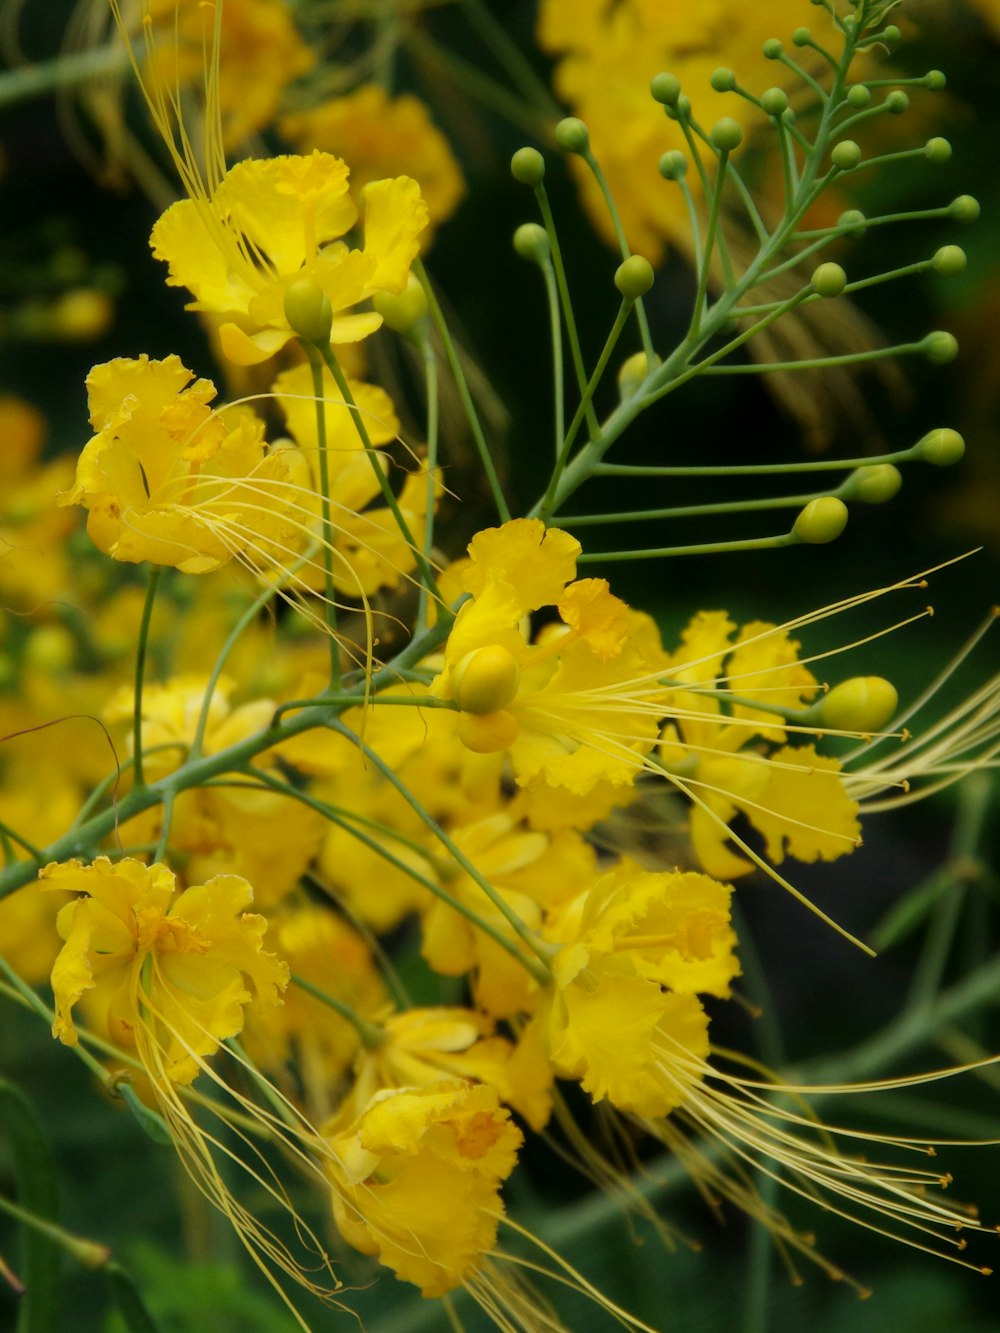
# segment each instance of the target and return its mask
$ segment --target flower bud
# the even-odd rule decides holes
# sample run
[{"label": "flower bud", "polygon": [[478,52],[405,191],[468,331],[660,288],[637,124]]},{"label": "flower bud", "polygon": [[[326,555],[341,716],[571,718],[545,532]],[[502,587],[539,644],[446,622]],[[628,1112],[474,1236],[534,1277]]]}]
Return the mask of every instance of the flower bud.
[{"label": "flower bud", "polygon": [[386,326],[394,332],[406,336],[418,331],[426,318],[428,310],[427,298],[423,286],[412,272],[408,276],[406,285],[402,293],[397,295],[389,292],[377,292],[373,299],[373,305],[376,312],[381,315]]},{"label": "flower bud", "polygon": [[519,683],[519,667],[511,652],[501,645],[487,645],[467,653],[452,670],[452,696],[460,711],[477,715],[488,715],[505,708],[515,698]]},{"label": "flower bud", "polygon": [[511,172],[515,179],[520,183],[534,187],[542,183],[545,172],[545,163],[542,154],[535,148],[527,146],[516,151],[511,160]]},{"label": "flower bud", "polygon": [[846,95],[846,100],[849,106],[855,109],[865,108],[871,102],[871,91],[865,84],[855,84],[848,89]]},{"label": "flower bud", "polygon": [[833,496],[815,498],[807,504],[798,515],[792,529],[792,536],[800,542],[808,544],[825,544],[834,540],[841,534],[848,520],[848,510],[843,501]]},{"label": "flower bud", "polygon": [[459,715],[457,729],[459,738],[468,749],[479,754],[495,753],[508,749],[517,739],[520,729],[516,718],[508,712],[502,710],[491,714],[481,715],[463,713]]},{"label": "flower bud", "polygon": [[847,282],[847,276],[843,268],[838,264],[831,262],[827,262],[818,266],[812,275],[811,284],[813,291],[818,295],[824,298],[832,298],[838,296],[843,292]]},{"label": "flower bud", "polygon": [[671,150],[663,154],[659,159],[658,170],[663,177],[668,180],[676,180],[684,176],[687,170],[687,160],[683,152],[676,150]]},{"label": "flower bud", "polygon": [[632,396],[639,388],[645,380],[651,369],[660,364],[660,358],[654,358],[652,368],[645,351],[638,351],[629,357],[620,367],[617,378],[619,393],[622,401]]},{"label": "flower bud", "polygon": [[843,140],[834,146],[830,154],[831,163],[839,169],[845,171],[851,170],[857,167],[861,160],[862,154],[860,146],[854,140]]},{"label": "flower bud", "polygon": [[908,108],[910,104],[910,100],[907,94],[901,88],[890,92],[885,99],[883,104],[886,110],[891,114],[897,115],[905,112]]},{"label": "flower bud", "polygon": [[897,25],[891,24],[886,27],[879,35],[881,41],[888,46],[896,45],[900,40],[902,35],[901,30]]},{"label": "flower bud", "polygon": [[925,145],[924,152],[926,159],[934,164],[942,164],[948,161],[952,154],[952,148],[950,142],[945,138],[938,136],[930,139]]},{"label": "flower bud", "polygon": [[972,223],[978,219],[981,211],[979,203],[972,195],[962,195],[953,200],[949,206],[948,212],[951,217],[963,223]]},{"label": "flower bud", "polygon": [[585,123],[577,117],[566,117],[555,126],[555,135],[556,141],[560,148],[567,152],[578,154],[585,153],[589,146],[589,132]]},{"label": "flower bud", "polygon": [[817,710],[820,725],[836,730],[867,733],[880,731],[894,715],[898,706],[898,695],[894,686],[886,679],[875,676],[851,678],[835,686],[819,703]]},{"label": "flower bud", "polygon": [[869,504],[882,504],[893,498],[902,485],[902,473],[892,464],[884,463],[861,467],[855,470],[840,489],[841,497]]},{"label": "flower bud", "polygon": [[948,428],[938,428],[926,434],[915,446],[915,455],[922,460],[937,466],[950,466],[956,463],[964,456],[965,444],[963,437],[955,430]]},{"label": "flower bud", "polygon": [[837,226],[843,231],[858,234],[863,234],[867,227],[867,219],[864,213],[857,209],[844,210],[838,219]]},{"label": "flower bud", "polygon": [[967,261],[965,251],[957,245],[947,245],[938,249],[932,259],[932,266],[935,272],[947,277],[956,275],[965,269]]},{"label": "flower bud", "polygon": [[788,107],[788,97],[784,90],[778,87],[770,87],[761,96],[761,105],[766,114],[772,117],[780,116]]},{"label": "flower bud", "polygon": [[653,99],[666,106],[671,106],[675,105],[680,94],[681,87],[679,79],[671,73],[664,72],[656,75],[651,81],[650,92]]},{"label": "flower bud", "polygon": [[940,91],[944,89],[947,81],[944,72],[934,69],[929,71],[924,77],[924,86],[931,91]]},{"label": "flower bud", "polygon": [[931,363],[940,365],[947,364],[954,360],[958,353],[959,347],[957,339],[949,332],[940,330],[929,333],[923,340],[920,348]]},{"label": "flower bud", "polygon": [[648,293],[654,282],[654,270],[648,260],[638,255],[634,255],[627,259],[617,268],[614,279],[616,288],[626,300],[635,301]]},{"label": "flower bud", "polygon": [[329,344],[333,316],[332,308],[327,294],[313,277],[305,274],[293,279],[285,291],[284,300],[284,313],[290,327],[302,339],[317,346]]},{"label": "flower bud", "polygon": [[809,45],[813,39],[810,30],[805,27],[799,27],[792,33],[792,40],[795,45],[799,47],[803,47]]},{"label": "flower bud", "polygon": [[772,38],[765,41],[762,47],[762,52],[765,57],[770,60],[775,60],[780,58],[784,50],[783,44],[778,38]]},{"label": "flower bud", "polygon": [[544,228],[536,223],[525,223],[517,228],[513,237],[514,248],[518,255],[527,260],[541,264],[548,259],[550,252],[550,243]]},{"label": "flower bud", "polygon": [[714,124],[709,135],[712,143],[719,151],[729,153],[738,148],[743,139],[743,130],[737,121],[730,117],[723,117]]},{"label": "flower bud", "polygon": [[710,76],[710,85],[715,91],[720,92],[732,91],[736,85],[736,78],[733,70],[727,67],[718,67]]}]

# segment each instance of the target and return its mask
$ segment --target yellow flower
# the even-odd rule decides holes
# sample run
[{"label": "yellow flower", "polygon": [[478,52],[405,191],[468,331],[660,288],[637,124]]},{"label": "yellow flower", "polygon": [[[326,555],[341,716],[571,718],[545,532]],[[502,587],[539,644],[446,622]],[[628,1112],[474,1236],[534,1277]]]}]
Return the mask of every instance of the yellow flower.
[{"label": "yellow flower", "polygon": [[387,1090],[377,1095],[352,1124],[328,1129],[327,1140],[333,1158],[326,1167],[334,1185],[332,1211],[343,1238],[362,1253],[375,1254],[402,1279],[414,1283],[425,1297],[442,1296],[472,1278],[494,1246],[503,1207],[499,1194],[500,1184],[512,1172],[522,1137],[492,1088],[456,1081],[443,1081],[413,1089]]},{"label": "yellow flower", "polygon": [[85,994],[95,991],[100,996],[108,1034],[118,1045],[134,1048],[154,1083],[190,1084],[222,1042],[240,1032],[248,1004],[277,1004],[289,977],[286,965],[262,949],[265,919],[246,910],[254,895],[247,880],[224,874],[178,893],[175,875],[160,862],[148,867],[130,857],[116,863],[100,856],[89,866],[75,860],[47,865],[39,874],[44,887],[80,894],[59,912],[57,926],[65,943],[54,964],[51,981],[56,1007],[53,1035],[69,1046],[79,1041],[72,1010]]},{"label": "yellow flower", "polygon": [[213,412],[208,405],[217,392],[209,380],[194,378],[175,355],[158,362],[144,355],[136,360],[122,358],[94,367],[87,378],[91,423],[97,433],[80,454],[74,487],[58,498],[61,505],[81,504],[89,511],[88,533],[99,548],[117,560],[173,566],[192,574],[216,569],[234,556],[257,569],[270,543],[283,539],[288,469],[280,454],[269,453],[263,439],[263,424],[244,406]]},{"label": "yellow flower", "polygon": [[328,297],[333,314],[331,343],[356,342],[378,329],[382,317],[371,311],[359,313],[352,309],[379,291],[401,292],[416,254],[428,211],[415,181],[405,176],[370,183],[364,193],[364,247],[352,248],[343,238],[356,222],[357,211],[348,193],[348,164],[330,154],[316,151],[308,155],[238,162],[210,191],[197,192],[196,182],[188,182],[193,196],[173,204],[155,224],[150,241],[155,255],[169,264],[168,283],[189,288],[196,299],[187,307],[226,316],[218,331],[225,356],[240,365],[251,365],[274,356],[294,335],[283,310],[285,294],[291,282],[308,275]]},{"label": "yellow flower", "polygon": [[347,95],[335,98],[307,111],[284,117],[279,125],[282,133],[301,153],[317,149],[336,153],[352,164],[352,188],[356,195],[370,181],[403,172],[416,178],[428,209],[428,228],[422,244],[429,245],[433,228],[450,217],[465,193],[461,172],[444,135],[434,125],[423,102],[409,93],[391,98],[379,84],[365,84]]}]

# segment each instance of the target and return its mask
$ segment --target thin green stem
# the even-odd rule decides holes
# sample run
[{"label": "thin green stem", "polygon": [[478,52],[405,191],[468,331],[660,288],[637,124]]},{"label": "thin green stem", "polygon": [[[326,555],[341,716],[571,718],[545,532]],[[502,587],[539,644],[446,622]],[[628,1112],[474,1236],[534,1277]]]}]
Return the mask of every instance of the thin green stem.
[{"label": "thin green stem", "polygon": [[670,507],[647,510],[575,515],[560,515],[560,523],[568,527],[592,526],[608,523],[650,521],[752,511],[764,511],[785,508],[800,508],[811,501],[832,494],[827,490],[798,495]]},{"label": "thin green stem", "polygon": [[704,250],[690,326],[691,334],[700,332],[709,283],[712,257],[715,249],[720,217],[721,198],[728,159],[728,152],[720,152],[716,180],[709,199],[709,217],[705,235]]},{"label": "thin green stem", "polygon": [[492,904],[536,957],[529,965],[528,960],[522,959],[539,982],[544,984],[550,977],[547,954],[541,943],[500,894],[454,842],[413,793],[395,774],[391,767],[356,734],[337,719],[327,723],[330,729],[346,737],[406,800],[418,817],[485,894]]},{"label": "thin green stem", "polygon": [[720,367],[714,366],[707,362],[700,364],[699,372],[705,374],[749,374],[823,368],[833,366],[859,364],[909,354],[921,354],[925,352],[925,345],[922,341],[828,357],[819,357],[786,362],[751,363]]},{"label": "thin green stem", "polygon": [[331,1009],[351,1024],[355,1029],[364,1047],[369,1050],[374,1050],[385,1044],[388,1035],[382,1026],[367,1021],[349,1005],[297,974],[291,973],[292,983]]},{"label": "thin green stem", "polygon": [[554,425],[554,454],[557,466],[562,454],[562,448],[565,435],[565,392],[563,362],[563,343],[558,290],[551,258],[547,258],[540,266],[544,279],[547,299],[553,367]]},{"label": "thin green stem", "polygon": [[545,117],[554,120],[562,114],[545,83],[541,80],[518,46],[510,38],[505,26],[495,18],[481,0],[460,0],[467,20],[526,100],[534,103]]},{"label": "thin green stem", "polygon": [[4,71],[0,76],[0,107],[71,88],[109,74],[124,73],[129,61],[128,53],[120,43],[116,42],[112,45],[86,51],[61,54],[53,59],[21,68]]},{"label": "thin green stem", "polygon": [[[557,230],[544,184],[540,183],[533,189],[549,242],[551,259],[561,303],[568,341],[579,393],[584,396],[586,387],[586,371]],[[587,410],[588,431],[592,437],[598,433],[599,426],[592,404]]]},{"label": "thin green stem", "polygon": [[[421,343],[424,370],[427,411],[426,437],[427,441],[425,511],[423,552],[426,563],[431,563],[434,544],[437,473],[439,444],[439,394],[437,358],[425,326],[425,333]],[[426,628],[430,601],[429,589],[421,582],[419,592],[415,631],[418,635]]]},{"label": "thin green stem", "polygon": [[747,550],[775,549],[798,543],[797,539],[788,533],[767,537],[657,548],[646,548],[635,551],[630,550],[603,552],[585,552],[577,557],[577,564],[599,563],[610,561],[616,562],[679,556],[730,553]]},{"label": "thin green stem", "polygon": [[142,710],[144,681],[150,623],[158,585],[162,572],[162,566],[151,565],[149,569],[146,594],[138,632],[134,685],[133,726],[133,750],[134,786],[141,790],[145,784],[143,765],[142,734],[143,715]]},{"label": "thin green stem", "polygon": [[413,267],[426,295],[432,320],[440,338],[473,438],[501,522],[510,521],[511,514],[471,395],[458,352],[447,326],[441,307],[422,261],[416,260]]},{"label": "thin green stem", "polygon": [[[317,433],[322,538],[321,542],[324,577],[324,613],[330,632],[328,643],[330,662],[330,689],[335,690],[339,687],[341,670],[334,582],[333,555],[334,527],[333,529],[326,421],[326,400],[321,354],[313,344],[300,340],[308,356],[312,377]],[[341,392],[345,393],[346,379],[343,386],[338,382]],[[355,409],[355,421],[360,420]]]}]

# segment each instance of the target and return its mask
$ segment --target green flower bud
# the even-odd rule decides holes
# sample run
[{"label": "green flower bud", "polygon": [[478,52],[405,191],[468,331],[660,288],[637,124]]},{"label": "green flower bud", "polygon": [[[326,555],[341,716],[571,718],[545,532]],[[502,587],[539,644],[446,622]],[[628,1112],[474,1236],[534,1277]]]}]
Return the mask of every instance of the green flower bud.
[{"label": "green flower bud", "polygon": [[922,340],[921,349],[926,357],[934,364],[942,365],[947,364],[954,360],[958,353],[959,347],[957,340],[950,332],[938,330],[930,333]]},{"label": "green flower bud", "polygon": [[924,153],[927,160],[934,164],[942,164],[948,161],[953,153],[950,142],[942,137],[937,136],[930,139],[925,146]]},{"label": "green flower bud", "polygon": [[907,94],[902,90],[893,90],[886,97],[883,104],[886,110],[895,115],[902,114],[909,108],[910,100]]},{"label": "green flower bud", "polygon": [[942,91],[946,86],[947,81],[945,75],[941,70],[933,69],[926,74],[923,81],[926,88],[932,91]]},{"label": "green flower bud", "polygon": [[840,295],[846,286],[847,278],[845,271],[839,264],[832,262],[827,262],[818,266],[812,275],[811,284],[813,291],[820,296],[826,298],[832,298]]},{"label": "green flower bud", "polygon": [[865,231],[867,224],[867,219],[864,213],[856,209],[850,209],[843,212],[838,219],[837,226],[846,232],[861,234]]},{"label": "green flower bud", "polygon": [[511,173],[518,182],[533,187],[541,184],[545,173],[545,163],[541,153],[533,147],[527,146],[516,151],[511,160]]},{"label": "green flower bud", "polygon": [[762,47],[762,52],[765,57],[770,60],[775,60],[780,58],[784,50],[783,44],[778,38],[772,38],[765,41]]},{"label": "green flower bud", "polygon": [[577,154],[585,153],[589,146],[589,132],[585,123],[577,117],[566,117],[555,126],[555,138],[558,146],[566,152]]},{"label": "green flower bud", "polygon": [[403,293],[395,294],[387,292],[377,293],[373,299],[374,310],[382,316],[385,325],[394,332],[406,336],[420,332],[428,311],[427,297],[424,288],[414,274],[410,272]]},{"label": "green flower bud", "polygon": [[896,25],[888,25],[880,35],[880,39],[887,45],[891,46],[896,44],[900,41],[902,34],[900,28]]},{"label": "green flower bud", "polygon": [[304,274],[291,281],[284,294],[284,313],[290,328],[305,341],[318,346],[329,344],[333,315],[330,301],[324,290],[313,277]]},{"label": "green flower bud", "polygon": [[792,40],[795,45],[799,47],[803,47],[810,44],[812,37],[810,30],[803,26],[797,28],[792,35]]},{"label": "green flower bud", "polygon": [[794,123],[796,119],[796,114],[793,108],[789,106],[782,114],[781,119],[783,123],[790,125]]},{"label": "green flower bud", "polygon": [[647,294],[654,282],[654,271],[649,261],[642,256],[634,255],[622,262],[616,271],[614,279],[616,287],[625,299],[634,301]]},{"label": "green flower bud", "polygon": [[963,457],[965,450],[965,441],[959,433],[949,428],[938,428],[927,433],[915,446],[915,455],[922,460],[937,466],[950,466],[956,463]]},{"label": "green flower bud", "polygon": [[710,85],[717,92],[724,92],[733,90],[736,85],[736,77],[732,69],[725,67],[719,67],[710,75]]},{"label": "green flower bud", "polygon": [[882,730],[898,709],[898,695],[894,686],[886,679],[876,676],[851,678],[837,685],[819,702],[817,713],[820,724],[831,729],[866,734]]},{"label": "green flower bud", "polygon": [[691,107],[691,102],[689,97],[685,94],[681,92],[673,106],[668,106],[665,108],[668,118],[676,121],[686,119],[690,117]]},{"label": "green flower bud", "polygon": [[833,496],[825,496],[810,501],[802,510],[796,519],[792,529],[792,536],[800,542],[810,544],[826,544],[836,539],[845,528],[848,518],[848,510],[843,501]]},{"label": "green flower bud", "polygon": [[972,223],[978,219],[981,211],[979,203],[972,195],[961,195],[952,201],[948,210],[951,217],[963,223]]},{"label": "green flower bud", "polygon": [[631,397],[643,384],[651,369],[661,364],[659,357],[654,357],[652,364],[644,351],[638,351],[632,355],[623,363],[618,372],[617,380],[620,398],[623,401]]},{"label": "green flower bud", "polygon": [[549,258],[550,252],[550,242],[544,228],[536,223],[525,223],[517,228],[513,237],[514,248],[518,255],[527,260],[541,264]]},{"label": "green flower bud", "polygon": [[651,81],[650,90],[653,99],[666,106],[671,106],[675,105],[680,94],[681,88],[679,79],[671,73],[664,72],[656,75]]},{"label": "green flower bud", "polygon": [[452,693],[454,701],[461,711],[479,715],[488,715],[505,708],[516,696],[519,683],[519,667],[511,652],[501,645],[488,645],[471,651],[462,658],[452,672]]},{"label": "green flower bud", "polygon": [[865,84],[855,84],[848,89],[846,96],[846,101],[851,108],[859,109],[867,106],[871,100],[871,91]]},{"label": "green flower bud", "polygon": [[658,170],[663,177],[668,180],[678,180],[686,174],[687,168],[687,160],[683,152],[676,150],[672,150],[663,154],[659,159]]},{"label": "green flower bud", "polygon": [[882,504],[893,498],[902,485],[902,474],[894,465],[886,463],[869,465],[856,469],[840,489],[841,498],[859,501],[868,504]]},{"label": "green flower bud", "polygon": [[783,89],[776,87],[770,87],[761,96],[761,105],[766,114],[773,117],[779,117],[788,107],[788,98]]},{"label": "green flower bud", "polygon": [[947,245],[938,249],[931,260],[934,271],[946,276],[954,276],[961,272],[965,269],[967,261],[965,251],[957,245]]},{"label": "green flower bud", "polygon": [[860,146],[854,140],[844,140],[833,146],[830,156],[832,164],[839,169],[845,171],[854,169],[860,163],[862,155]]},{"label": "green flower bud", "polygon": [[723,117],[715,123],[710,132],[709,137],[716,148],[721,152],[729,153],[738,148],[743,139],[743,130],[736,120],[730,117]]}]

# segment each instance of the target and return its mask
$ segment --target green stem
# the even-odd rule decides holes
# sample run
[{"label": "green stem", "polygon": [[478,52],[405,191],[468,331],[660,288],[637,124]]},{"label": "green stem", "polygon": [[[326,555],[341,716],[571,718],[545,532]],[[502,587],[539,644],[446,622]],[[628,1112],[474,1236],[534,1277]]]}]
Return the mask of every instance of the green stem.
[{"label": "green stem", "polygon": [[[321,525],[321,543],[324,577],[324,614],[330,630],[329,644],[330,666],[330,689],[337,690],[340,682],[340,653],[337,632],[337,621],[333,564],[333,549],[334,534],[332,518],[326,424],[326,407],[322,360],[316,346],[301,340],[308,356],[312,378],[316,420],[320,487]],[[360,420],[355,407],[355,421]],[[346,381],[340,391],[345,392]]]},{"label": "green stem", "polygon": [[774,549],[794,544],[798,541],[790,533],[759,538],[667,547],[603,552],[585,552],[576,558],[578,564],[598,563],[606,561],[626,561],[692,555],[731,553],[736,551]]},{"label": "green stem", "polygon": [[563,362],[562,333],[558,291],[551,259],[547,258],[541,266],[546,290],[553,364],[554,426],[554,453],[557,467],[562,454],[562,448],[565,435],[565,394]]},{"label": "green stem", "polygon": [[110,46],[81,52],[65,53],[44,62],[6,71],[0,75],[0,107],[70,88],[109,74],[124,73],[128,63],[128,55],[124,47],[117,42]]},{"label": "green stem", "polygon": [[[421,343],[423,358],[427,407],[427,436],[425,515],[423,550],[425,560],[430,565],[434,544],[437,471],[439,444],[439,399],[437,358],[425,327],[425,332]],[[428,588],[421,582],[419,593],[415,630],[418,635],[427,627],[430,597]]]},{"label": "green stem", "polygon": [[427,273],[421,261],[417,260],[412,267],[425,292],[431,317],[442,343],[476,447],[501,522],[510,521],[511,514],[471,396],[458,352],[444,318],[442,310]]},{"label": "green stem", "polygon": [[151,565],[149,569],[146,595],[139,627],[136,656],[133,719],[133,749],[134,787],[141,790],[145,784],[143,765],[142,734],[142,707],[144,680],[150,624],[157,588],[162,572],[162,566]]},{"label": "green stem", "polygon": [[386,1030],[379,1025],[367,1021],[350,1006],[294,972],[290,977],[294,985],[309,994],[341,1016],[354,1027],[364,1047],[368,1050],[374,1050],[384,1045],[388,1038]]}]

